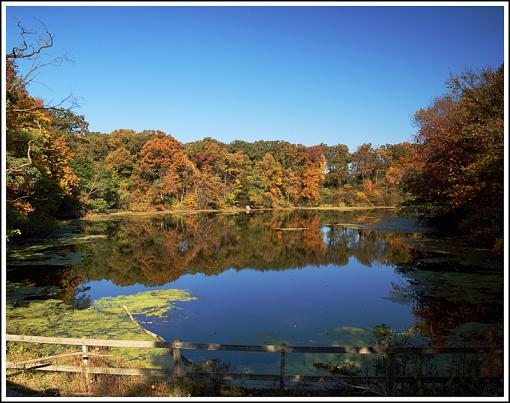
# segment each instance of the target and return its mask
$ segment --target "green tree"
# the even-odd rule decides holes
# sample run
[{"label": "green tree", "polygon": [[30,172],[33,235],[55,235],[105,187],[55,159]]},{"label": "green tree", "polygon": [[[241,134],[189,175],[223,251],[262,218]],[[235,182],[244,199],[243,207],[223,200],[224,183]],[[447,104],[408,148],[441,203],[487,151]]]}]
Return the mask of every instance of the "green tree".
[{"label": "green tree", "polygon": [[323,145],[324,153],[326,161],[326,172],[324,186],[335,188],[342,186],[348,182],[349,174],[349,165],[351,161],[351,156],[346,145],[339,144],[334,146],[329,146]]},{"label": "green tree", "polygon": [[282,193],[281,188],[283,184],[283,170],[280,164],[275,159],[272,154],[267,153],[255,166],[249,177],[249,182],[250,186],[248,191],[250,203],[256,206],[273,207],[277,206],[281,203]]}]

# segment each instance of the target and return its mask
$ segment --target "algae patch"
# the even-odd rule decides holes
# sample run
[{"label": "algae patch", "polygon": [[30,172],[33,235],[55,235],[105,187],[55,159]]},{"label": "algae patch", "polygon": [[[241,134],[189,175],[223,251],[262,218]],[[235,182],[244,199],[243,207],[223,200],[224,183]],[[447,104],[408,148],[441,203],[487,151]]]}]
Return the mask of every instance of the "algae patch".
[{"label": "algae patch", "polygon": [[[196,299],[186,290],[172,289],[142,292],[131,295],[123,295],[115,297],[106,297],[96,300],[88,309],[74,309],[58,299],[51,298],[59,289],[55,287],[36,287],[13,283],[8,283],[7,326],[15,329],[23,334],[72,337],[88,337],[105,336],[112,337],[130,335],[132,329],[139,333],[139,329],[129,320],[122,306],[126,305],[133,314],[148,317],[155,317],[164,318],[169,310],[178,309],[171,302],[184,301],[190,301]],[[48,292],[47,299],[40,301],[30,300],[35,296],[40,297],[44,291]]]},{"label": "algae patch", "polygon": [[196,299],[187,291],[176,289],[170,289],[166,290],[161,290],[142,292],[131,295],[123,295],[115,297],[104,297],[94,302],[92,308],[100,312],[109,313],[119,315],[126,315],[122,307],[124,305],[134,314],[143,315],[147,317],[157,317],[162,318],[167,317],[166,313],[170,310],[177,308],[170,302],[179,301],[190,301]]},{"label": "algae patch", "polygon": [[82,261],[83,255],[82,251],[75,251],[73,248],[77,246],[86,244],[100,240],[106,239],[107,235],[93,235],[73,234],[58,238],[47,240],[41,243],[21,246],[11,247],[8,252],[7,258],[8,266],[27,266],[43,265],[64,266],[77,264]]},{"label": "algae patch", "polygon": [[60,288],[52,286],[28,286],[23,284],[7,282],[6,287],[6,300],[7,304],[11,304],[17,306],[21,305],[25,303],[29,300],[40,299],[46,299],[49,297],[57,295],[61,291]]},{"label": "algae patch", "polygon": [[[109,297],[96,300],[89,308],[78,310],[71,307],[60,300],[50,298],[45,300],[31,300],[30,296],[42,294],[41,288],[11,283],[7,288],[12,292],[6,307],[7,333],[54,337],[89,338],[127,340],[154,340],[130,321],[122,307],[124,303],[133,314],[142,315],[146,317],[164,317],[169,310],[177,309],[171,302],[184,301],[190,301],[194,299],[188,291],[173,289],[144,292],[127,296]],[[163,349],[111,348],[114,359],[121,361],[125,364],[141,367],[154,365],[154,363],[166,363],[168,353]],[[49,354],[58,352],[65,347],[54,345],[41,345],[40,351]]]}]

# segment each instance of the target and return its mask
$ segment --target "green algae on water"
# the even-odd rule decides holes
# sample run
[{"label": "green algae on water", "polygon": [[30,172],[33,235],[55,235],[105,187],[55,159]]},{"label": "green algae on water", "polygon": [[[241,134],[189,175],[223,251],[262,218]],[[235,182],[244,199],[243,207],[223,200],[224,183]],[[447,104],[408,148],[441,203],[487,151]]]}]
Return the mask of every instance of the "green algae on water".
[{"label": "green algae on water", "polygon": [[[35,335],[51,337],[92,338],[114,340],[153,340],[150,336],[139,329],[128,317],[123,308],[124,304],[135,315],[142,315],[146,317],[165,317],[168,311],[178,309],[170,302],[189,301],[195,299],[187,290],[172,289],[143,292],[127,296],[109,297],[98,299],[87,309],[74,309],[60,300],[50,298],[43,300],[29,300],[32,295],[39,295],[43,292],[42,287],[33,287],[21,284],[10,283],[8,287],[12,294],[16,291],[18,296],[11,296],[6,306],[7,328],[7,333],[27,335]],[[137,367],[164,366],[170,363],[167,350],[161,349],[116,348],[111,348],[111,352],[115,361]],[[54,354],[64,351],[64,346],[42,344],[39,349],[42,354]]]},{"label": "green algae on water", "polygon": [[[183,301],[190,301],[196,299],[186,290],[172,289],[142,292],[136,294],[102,298],[97,300],[87,309],[74,309],[60,300],[50,298],[40,301],[31,301],[30,297],[34,295],[41,295],[44,287],[33,287],[9,282],[8,289],[10,293],[7,305],[7,323],[9,328],[15,328],[23,334],[50,336],[77,337],[95,337],[100,336],[111,337],[133,335],[131,330],[136,330],[137,335],[140,331],[129,319],[123,308],[124,304],[133,314],[148,317],[164,318],[169,310],[178,309],[170,302]],[[51,287],[53,292],[59,289]]]},{"label": "green algae on water", "polygon": [[15,306],[21,305],[25,303],[29,300],[40,299],[45,299],[51,296],[54,296],[60,293],[60,288],[52,286],[28,286],[23,284],[7,282],[6,285],[6,300],[7,304],[11,304]]},{"label": "green algae on water", "polygon": [[41,265],[64,266],[77,264],[81,263],[84,253],[73,250],[75,246],[86,244],[100,240],[106,239],[107,235],[94,235],[72,234],[57,238],[47,240],[42,243],[11,247],[8,252],[7,257],[8,266],[32,266]]},{"label": "green algae on water", "polygon": [[167,317],[166,313],[177,308],[170,302],[177,301],[190,301],[196,299],[187,291],[176,289],[168,289],[166,290],[159,290],[142,292],[131,295],[123,295],[115,297],[104,297],[94,302],[92,308],[100,312],[108,313],[118,315],[126,315],[122,305],[125,305],[132,314],[136,314],[143,315],[147,317],[155,317],[162,318]]}]

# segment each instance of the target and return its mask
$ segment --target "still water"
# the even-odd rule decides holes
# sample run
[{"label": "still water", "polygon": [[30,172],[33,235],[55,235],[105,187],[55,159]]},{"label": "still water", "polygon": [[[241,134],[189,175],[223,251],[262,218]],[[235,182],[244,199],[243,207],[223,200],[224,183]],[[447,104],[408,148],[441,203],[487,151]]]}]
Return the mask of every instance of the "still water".
[{"label": "still water", "polygon": [[[130,216],[68,222],[60,228],[53,239],[9,250],[7,279],[10,283],[60,287],[59,298],[78,309],[84,309],[102,298],[173,288],[188,290],[195,299],[173,303],[178,308],[162,318],[134,314],[145,327],[167,339],[203,343],[246,344],[266,344],[283,343],[310,346],[373,345],[372,329],[382,323],[400,333],[412,327],[422,343],[441,345],[450,344],[483,343],[488,331],[501,337],[503,316],[503,282],[501,258],[485,250],[468,247],[419,225],[411,219],[398,216],[394,210],[333,211],[294,210],[290,211],[253,211],[249,213]],[[270,354],[190,352],[186,353],[190,359],[221,358],[240,370],[261,371],[275,363],[279,357]],[[300,366],[309,366],[302,357],[293,357],[289,365],[289,373],[300,371]]]}]

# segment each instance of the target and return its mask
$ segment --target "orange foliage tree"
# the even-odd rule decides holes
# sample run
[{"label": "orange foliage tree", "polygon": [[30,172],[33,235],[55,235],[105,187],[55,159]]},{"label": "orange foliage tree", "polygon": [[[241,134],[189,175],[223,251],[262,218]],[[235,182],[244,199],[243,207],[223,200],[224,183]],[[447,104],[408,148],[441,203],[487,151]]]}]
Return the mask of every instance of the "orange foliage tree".
[{"label": "orange foliage tree", "polygon": [[51,222],[58,214],[59,208],[64,198],[73,196],[79,181],[70,165],[73,155],[62,136],[53,123],[51,110],[62,109],[45,105],[43,101],[30,96],[26,88],[27,77],[21,77],[18,73],[16,64],[20,59],[33,60],[45,46],[33,46],[31,51],[16,48],[7,56],[6,73],[6,116],[7,120],[6,141],[6,174],[8,237],[22,234],[25,236],[38,234],[48,231],[51,227]]},{"label": "orange foliage tree", "polygon": [[417,111],[415,118],[419,130],[416,136],[417,144],[414,160],[414,171],[407,181],[407,187],[413,194],[413,198],[407,204],[423,217],[436,217],[454,225],[459,230],[468,232],[481,240],[492,241],[503,236],[503,172],[504,128],[504,73],[502,65],[497,71],[484,70],[478,74],[469,72],[453,77],[448,83],[450,94],[435,100],[431,107]]}]

